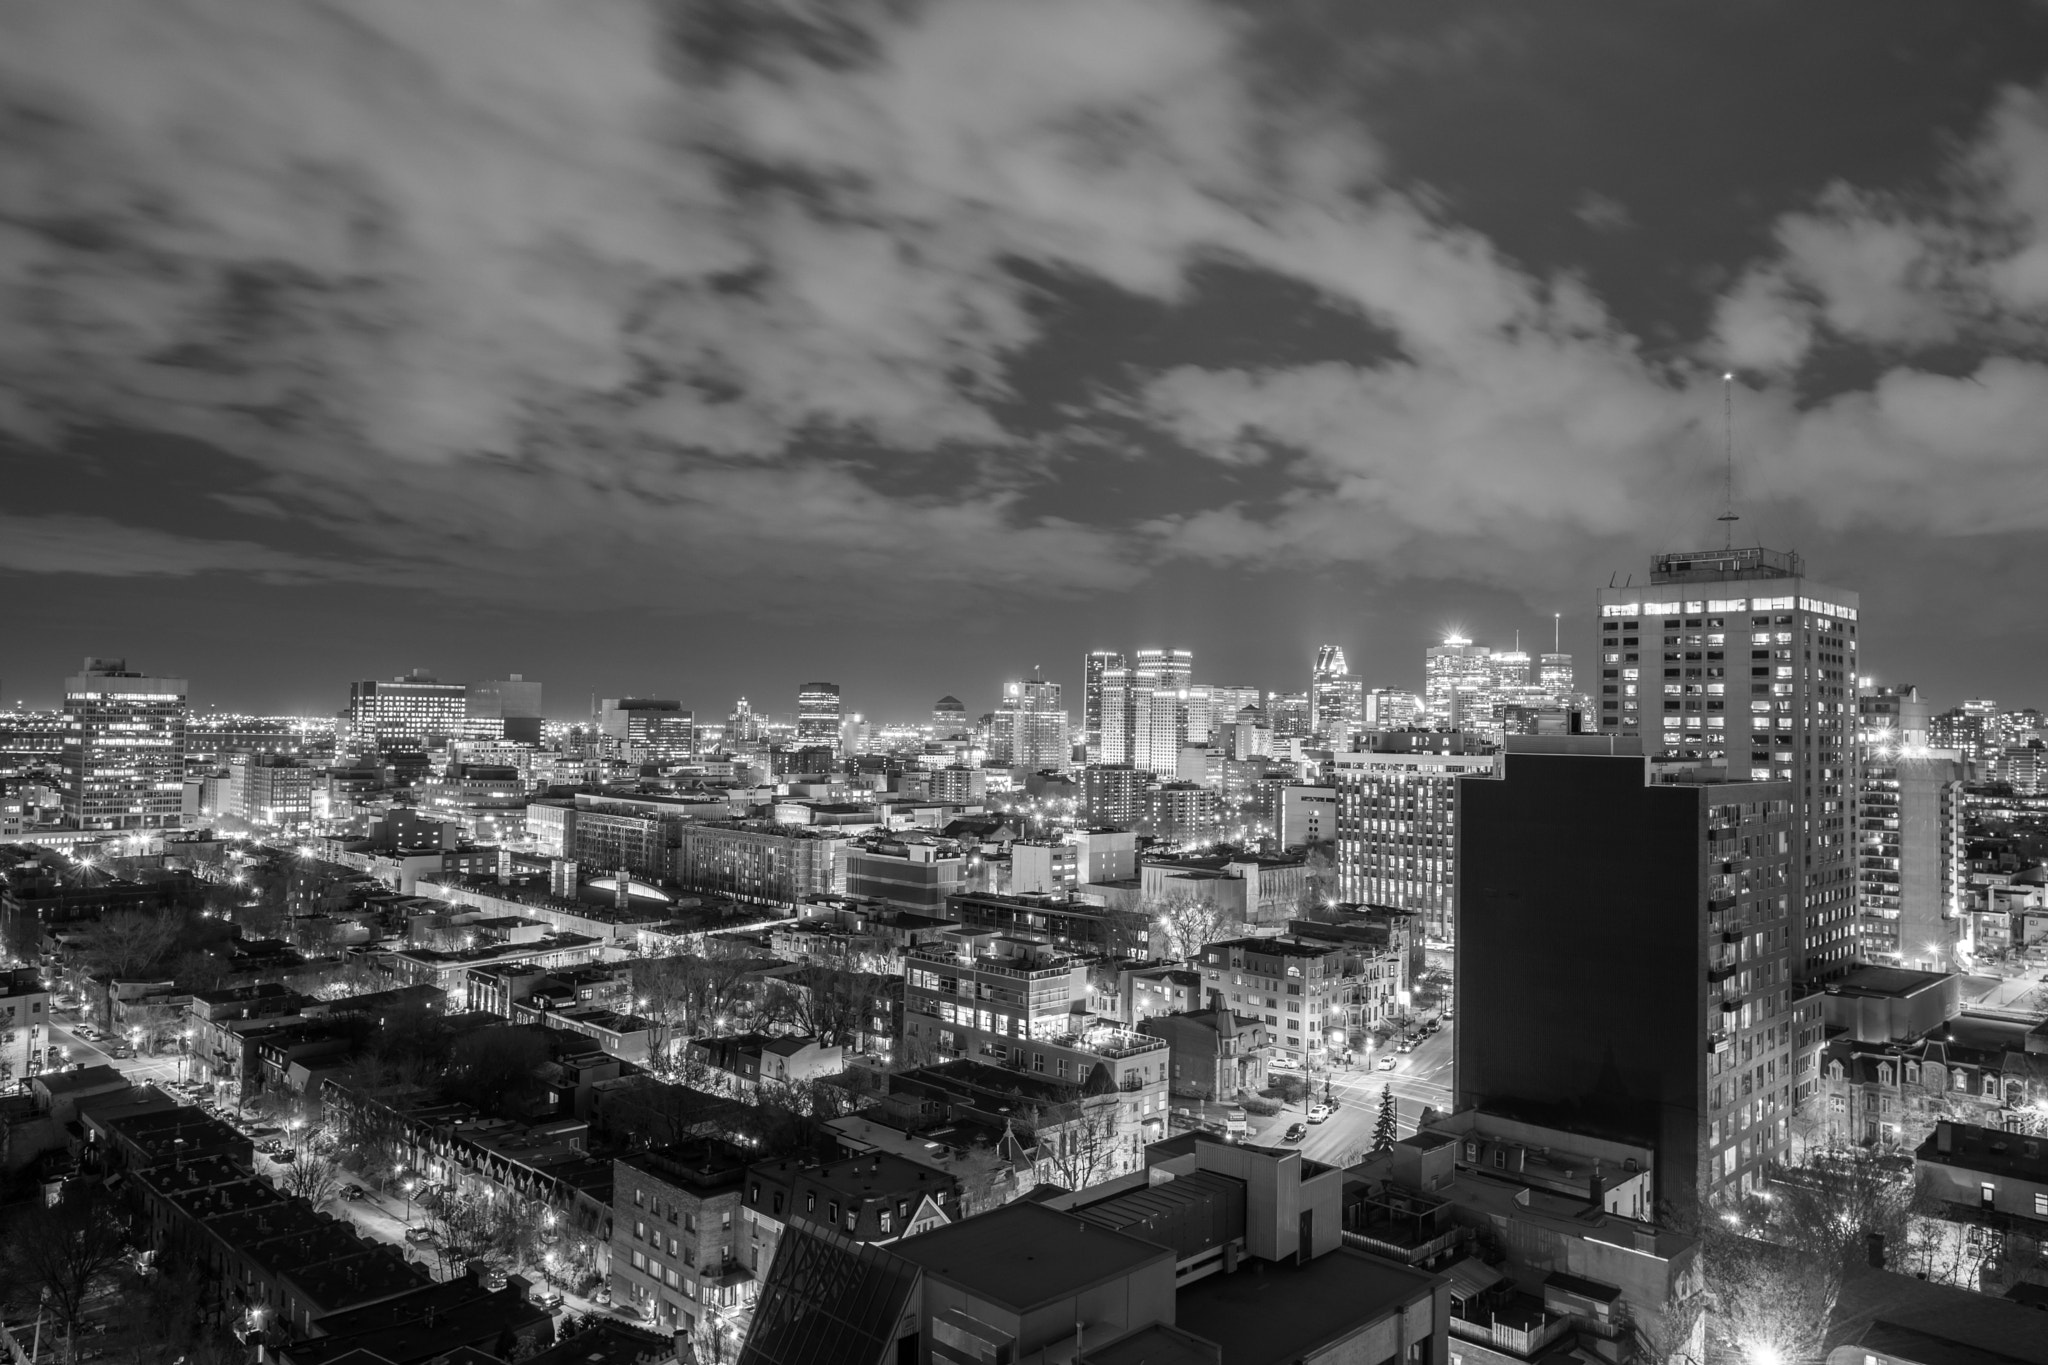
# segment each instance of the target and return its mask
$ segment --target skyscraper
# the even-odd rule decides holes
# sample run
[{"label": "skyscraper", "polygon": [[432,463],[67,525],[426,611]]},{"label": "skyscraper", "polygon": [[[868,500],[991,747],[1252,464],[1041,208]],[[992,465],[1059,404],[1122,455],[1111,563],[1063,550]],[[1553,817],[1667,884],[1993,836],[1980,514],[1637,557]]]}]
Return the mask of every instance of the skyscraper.
[{"label": "skyscraper", "polygon": [[1320,647],[1313,666],[1309,691],[1311,732],[1321,742],[1336,748],[1348,748],[1350,739],[1360,727],[1362,706],[1362,683],[1350,676],[1342,647],[1327,644]]},{"label": "skyscraper", "polygon": [[1136,670],[1122,666],[1107,666],[1101,671],[1100,731],[1098,743],[1100,765],[1117,766],[1132,766],[1136,752]]},{"label": "skyscraper", "polygon": [[67,826],[85,830],[146,830],[179,828],[181,821],[185,724],[189,689],[186,679],[148,676],[127,670],[125,659],[86,658],[80,673],[65,680],[63,745],[60,758],[63,810]]},{"label": "skyscraper", "polygon": [[837,750],[842,736],[842,708],[840,688],[836,683],[815,681],[803,684],[799,691],[796,739],[802,745],[828,745]]},{"label": "skyscraper", "polygon": [[997,762],[1034,771],[1065,771],[1071,758],[1067,713],[1061,705],[1061,685],[1043,680],[1042,671],[1035,667],[1031,679],[1006,683],[1001,703],[995,712],[990,757]]},{"label": "skyscraper", "polygon": [[1538,684],[1548,695],[1551,700],[1560,705],[1568,705],[1574,699],[1575,673],[1573,655],[1565,652],[1545,652],[1539,658]]},{"label": "skyscraper", "polygon": [[1957,968],[1967,881],[1962,788],[1967,767],[1959,751],[1930,748],[1927,742],[1930,707],[1910,685],[1861,688],[1859,696],[1860,791],[1857,805],[1858,929],[1862,956],[1872,962],[1946,972]]},{"label": "skyscraper", "polygon": [[1811,980],[1846,972],[1857,951],[1856,889],[1851,861],[1852,805],[1857,788],[1855,747],[1858,595],[1807,578],[1799,555],[1752,547],[1656,555],[1649,585],[1600,589],[1602,658],[1601,729],[1640,737],[1649,752],[1721,766],[1730,779],[1791,781],[1798,846],[1792,888],[1803,948],[1801,970]]},{"label": "skyscraper", "polygon": [[1106,670],[1123,669],[1128,665],[1122,651],[1096,650],[1084,656],[1084,693],[1083,740],[1087,764],[1128,761],[1128,755],[1105,759],[1102,753],[1104,721],[1103,679]]},{"label": "skyscraper", "polygon": [[694,713],[672,699],[638,698],[606,698],[601,701],[598,719],[600,732],[617,743],[625,756],[641,761],[680,762],[694,756]]},{"label": "skyscraper", "polygon": [[1133,719],[1133,765],[1141,771],[1171,777],[1177,773],[1180,747],[1188,740],[1189,725],[1187,689],[1192,682],[1192,652],[1179,649],[1139,649],[1132,679]]},{"label": "skyscraper", "polygon": [[357,755],[420,751],[445,747],[451,739],[463,738],[468,728],[468,689],[462,684],[443,684],[428,671],[416,669],[404,677],[387,681],[366,680],[352,684],[348,704],[342,715],[336,744]]},{"label": "skyscraper", "polygon": [[1457,728],[1476,699],[1492,685],[1492,676],[1488,663],[1492,651],[1461,636],[1448,635],[1441,643],[1426,649],[1424,702],[1430,721],[1440,728]]}]

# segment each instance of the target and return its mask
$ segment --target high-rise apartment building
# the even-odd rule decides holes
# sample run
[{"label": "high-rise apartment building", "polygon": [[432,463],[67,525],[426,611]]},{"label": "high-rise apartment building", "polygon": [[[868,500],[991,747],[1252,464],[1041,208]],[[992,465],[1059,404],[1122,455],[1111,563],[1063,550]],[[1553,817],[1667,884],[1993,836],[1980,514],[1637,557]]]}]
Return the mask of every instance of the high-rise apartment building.
[{"label": "high-rise apartment building", "polygon": [[843,718],[841,692],[836,683],[814,681],[803,684],[799,691],[796,738],[800,744],[823,744],[836,747],[840,742]]},{"label": "high-rise apartment building", "polygon": [[1090,824],[1126,829],[1146,816],[1146,793],[1151,777],[1126,764],[1088,765],[1084,772],[1084,817]]},{"label": "high-rise apartment building", "polygon": [[[1790,1118],[1800,1084],[1800,913],[1794,890],[1802,842],[1793,780],[1717,780],[1718,768],[1651,765],[1635,736],[1509,737],[1498,778],[1474,777],[1455,784],[1459,841],[1456,854],[1458,1020],[1454,1103],[1538,1123],[1567,1119],[1655,1148],[1657,1195],[1677,1212],[1764,1188],[1769,1165],[1789,1155]],[[1572,990],[1561,983],[1591,980],[1598,988]]]},{"label": "high-rise apartment building", "polygon": [[1960,752],[1931,748],[1927,742],[1931,708],[1911,685],[1862,687],[1858,698],[1860,767],[1856,854],[1860,950],[1867,961],[1934,971],[1957,969],[1967,886],[1963,793],[1966,765]]},{"label": "high-rise apartment building", "polygon": [[[1466,744],[1446,745],[1459,751],[1413,751],[1398,744],[1398,736],[1380,736],[1371,750],[1334,754],[1329,770],[1335,797],[1335,855],[1339,900],[1411,910],[1421,916],[1427,936],[1443,942],[1454,938],[1455,787],[1463,777],[1493,774],[1498,759],[1491,753],[1465,752]],[[1437,737],[1456,741],[1460,734]]]},{"label": "high-rise apartment building", "polygon": [[1292,738],[1308,739],[1312,733],[1310,697],[1304,692],[1270,692],[1267,698],[1266,706],[1274,739],[1280,741]]},{"label": "high-rise apartment building", "polygon": [[995,762],[1036,771],[1065,771],[1070,761],[1071,751],[1066,710],[1061,705],[1061,685],[1044,680],[1040,669],[1035,668],[1030,679],[1006,683],[1002,700],[994,715],[989,756]]},{"label": "high-rise apartment building", "polygon": [[83,830],[174,829],[181,826],[188,685],[186,679],[148,676],[128,670],[123,659],[86,658],[80,673],[65,680],[63,743],[60,758],[63,809],[67,826]]},{"label": "high-rise apartment building", "polygon": [[1602,657],[1601,729],[1640,737],[1650,753],[1722,766],[1731,779],[1791,781],[1799,849],[1793,888],[1803,942],[1803,972],[1816,981],[1847,971],[1857,950],[1856,886],[1852,858],[1856,766],[1857,594],[1809,579],[1798,555],[1753,547],[1656,555],[1648,584],[1600,589]]},{"label": "high-rise apartment building", "polygon": [[337,746],[349,753],[360,755],[422,751],[446,747],[451,740],[463,738],[468,730],[468,688],[461,684],[443,684],[426,670],[414,670],[406,676],[388,681],[368,680],[351,684],[349,703],[339,718]]},{"label": "high-rise apartment building", "polygon": [[1444,728],[1459,728],[1461,723],[1469,720],[1477,700],[1489,691],[1494,682],[1489,662],[1492,650],[1463,637],[1450,634],[1438,645],[1430,646],[1425,653],[1425,708],[1431,722]]},{"label": "high-rise apartment building", "polygon": [[[1124,670],[1127,666],[1125,656],[1121,651],[1097,650],[1088,653],[1084,658],[1083,737],[1085,760],[1088,764],[1107,762],[1128,762],[1128,753],[1106,758],[1103,750],[1104,721],[1104,676],[1110,670]],[[1123,725],[1124,732],[1128,733],[1128,725]]]},{"label": "high-rise apartment building", "polygon": [[1309,692],[1311,733],[1322,743],[1337,748],[1348,748],[1350,739],[1359,730],[1362,720],[1362,682],[1350,676],[1342,647],[1327,644],[1320,647],[1313,667]]}]

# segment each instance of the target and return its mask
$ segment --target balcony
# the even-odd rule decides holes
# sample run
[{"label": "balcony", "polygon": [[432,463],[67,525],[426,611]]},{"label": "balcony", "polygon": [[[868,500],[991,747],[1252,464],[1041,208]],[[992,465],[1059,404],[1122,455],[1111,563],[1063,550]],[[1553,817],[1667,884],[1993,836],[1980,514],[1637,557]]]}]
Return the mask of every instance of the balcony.
[{"label": "balcony", "polygon": [[1568,1332],[1572,1326],[1572,1318],[1550,1313],[1537,1301],[1525,1295],[1515,1294],[1504,1298],[1453,1306],[1448,1325],[1453,1335],[1488,1344],[1526,1359],[1532,1358]]}]

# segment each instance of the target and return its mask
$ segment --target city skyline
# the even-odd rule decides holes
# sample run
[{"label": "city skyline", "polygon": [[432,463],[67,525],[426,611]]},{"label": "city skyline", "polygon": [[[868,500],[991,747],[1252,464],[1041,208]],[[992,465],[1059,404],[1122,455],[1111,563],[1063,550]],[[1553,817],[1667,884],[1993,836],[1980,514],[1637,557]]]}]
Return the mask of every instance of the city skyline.
[{"label": "city skyline", "polygon": [[1259,664],[1334,642],[1371,682],[1449,624],[1496,641],[1581,612],[1598,585],[1670,548],[1717,543],[1729,450],[1740,541],[1787,547],[1871,599],[1870,667],[1940,697],[2022,694],[2048,648],[2016,566],[2047,518],[2033,433],[2047,408],[2039,290],[2048,15],[1903,7],[1689,8],[1680,14],[1462,3],[1419,14],[1146,0],[1071,6],[1032,26],[998,5],[836,7],[837,28],[748,29],[713,6],[680,33],[625,0],[600,25],[451,5],[443,22],[293,14],[259,36],[222,16],[130,5],[127,46],[68,6],[39,6],[0,61],[27,117],[11,150],[27,170],[3,232],[0,572],[13,629],[0,677],[33,698],[85,654],[148,656],[193,676],[198,697],[249,710],[325,709],[332,677],[531,672],[568,696],[632,690],[722,699],[834,670],[858,709],[910,715],[938,692],[983,694],[1035,661],[1072,689],[1078,653],[1135,637],[1185,641],[1224,677],[1282,685]]}]

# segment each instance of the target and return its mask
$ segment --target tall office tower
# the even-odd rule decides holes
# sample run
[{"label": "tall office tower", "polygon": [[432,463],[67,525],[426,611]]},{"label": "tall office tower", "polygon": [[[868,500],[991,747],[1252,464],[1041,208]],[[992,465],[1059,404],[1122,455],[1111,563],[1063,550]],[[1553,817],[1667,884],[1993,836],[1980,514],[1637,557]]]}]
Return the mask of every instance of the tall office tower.
[{"label": "tall office tower", "polygon": [[626,756],[639,761],[682,762],[694,756],[694,713],[672,699],[638,698],[606,698],[601,701],[597,719],[601,733],[618,744]]},{"label": "tall office tower", "polygon": [[934,705],[932,713],[932,724],[933,738],[939,741],[965,739],[972,734],[972,724],[962,703],[955,697],[948,695],[940,698]]},{"label": "tall office tower", "polygon": [[472,682],[467,688],[466,707],[470,738],[485,741],[502,741],[520,744],[539,744],[543,725],[542,684],[515,673],[506,679]]},{"label": "tall office tower", "polygon": [[1033,771],[1066,771],[1071,758],[1067,713],[1061,705],[1061,685],[1043,679],[1041,670],[1036,667],[1030,679],[1005,683],[1003,699],[994,715],[989,757],[996,762]]},{"label": "tall office tower", "polygon": [[1301,692],[1284,693],[1273,692],[1268,694],[1266,706],[1274,740],[1279,741],[1291,738],[1307,739],[1311,734],[1309,695]]},{"label": "tall office tower", "polygon": [[[1333,754],[1328,782],[1335,790],[1335,856],[1339,900],[1400,908],[1420,914],[1428,938],[1450,942],[1456,935],[1453,906],[1455,788],[1460,779],[1476,774],[1491,775],[1497,762],[1494,754],[1466,753],[1464,743],[1446,743],[1442,749],[1409,749],[1397,737],[1377,739],[1375,749]],[[1454,741],[1462,736],[1429,735],[1423,737]]]},{"label": "tall office tower", "polygon": [[1490,687],[1492,679],[1488,664],[1491,650],[1462,637],[1452,635],[1426,650],[1424,699],[1427,714],[1433,725],[1456,729],[1461,710],[1469,712],[1474,699]]},{"label": "tall office tower", "polygon": [[1103,754],[1104,707],[1103,680],[1105,672],[1112,669],[1121,670],[1128,666],[1122,651],[1096,650],[1084,656],[1083,739],[1086,762],[1090,764],[1127,761],[1127,757],[1104,759]]},{"label": "tall office tower", "polygon": [[[1601,588],[1602,729],[1639,737],[1651,753],[1720,765],[1732,779],[1792,781],[1799,843],[1794,880],[1804,976],[1815,982],[1847,971],[1857,947],[1851,806],[1857,789],[1855,736],[1858,594],[1807,579],[1799,555],[1752,547],[1657,555],[1648,585]],[[1644,669],[1638,657],[1647,653],[1657,667]]]},{"label": "tall office tower", "polygon": [[1235,721],[1241,711],[1248,707],[1261,709],[1262,695],[1260,688],[1246,686],[1208,685],[1210,698],[1212,731]]},{"label": "tall office tower", "polygon": [[427,671],[417,669],[403,677],[389,681],[368,680],[352,684],[348,704],[338,721],[337,745],[359,755],[445,748],[449,740],[462,738],[468,728],[468,689],[462,684],[443,684]]},{"label": "tall office tower", "polygon": [[1575,674],[1573,655],[1565,652],[1546,652],[1539,656],[1538,685],[1548,696],[1550,700],[1560,705],[1568,705],[1574,700]]},{"label": "tall office tower", "polygon": [[807,682],[799,689],[796,739],[802,745],[824,744],[835,747],[840,743],[843,717],[840,688],[837,684],[828,682]]},{"label": "tall office tower", "polygon": [[1362,683],[1351,677],[1341,646],[1323,645],[1317,652],[1309,689],[1311,733],[1321,742],[1335,748],[1348,748],[1350,739],[1359,729],[1362,719]]},{"label": "tall office tower", "polygon": [[79,674],[65,679],[64,730],[60,760],[62,808],[67,826],[84,830],[177,829],[181,824],[188,687],[186,679],[148,676],[127,670],[125,660],[86,658]]},{"label": "tall office tower", "polygon": [[1494,651],[1486,659],[1486,670],[1489,686],[1496,692],[1528,688],[1530,684],[1532,662],[1530,656],[1518,646],[1512,650]]},{"label": "tall office tower", "polygon": [[1138,770],[1170,777],[1177,773],[1179,750],[1188,738],[1188,698],[1183,694],[1192,682],[1192,653],[1185,649],[1138,649],[1132,675],[1132,763]]},{"label": "tall office tower", "polygon": [[1387,731],[1421,726],[1427,719],[1426,707],[1422,697],[1415,693],[1391,688],[1374,688],[1364,694],[1361,713],[1363,728],[1369,731]]},{"label": "tall office tower", "polygon": [[733,712],[728,718],[725,737],[727,743],[734,746],[758,741],[761,734],[761,719],[755,714],[748,699],[743,696],[738,698]]},{"label": "tall office tower", "polygon": [[[1787,1158],[1798,1077],[1800,915],[1787,884],[1801,857],[1794,781],[1719,781],[1712,767],[1655,772],[1634,736],[1508,737],[1499,778],[1473,777],[1456,783],[1457,1020],[1454,1102],[1533,1121],[1561,1121],[1654,1146],[1656,1194],[1677,1213],[1763,1187],[1769,1164]],[[1598,980],[1598,989],[1560,989],[1568,981]]]},{"label": "tall office tower", "polygon": [[1857,846],[1860,953],[1868,961],[1935,971],[1956,970],[1962,937],[1967,871],[1965,854],[1963,788],[1966,766],[1959,751],[1930,748],[1927,741],[1931,708],[1911,685],[1864,687],[1859,692],[1860,791],[1857,806]]}]

